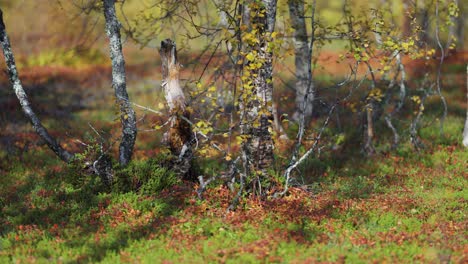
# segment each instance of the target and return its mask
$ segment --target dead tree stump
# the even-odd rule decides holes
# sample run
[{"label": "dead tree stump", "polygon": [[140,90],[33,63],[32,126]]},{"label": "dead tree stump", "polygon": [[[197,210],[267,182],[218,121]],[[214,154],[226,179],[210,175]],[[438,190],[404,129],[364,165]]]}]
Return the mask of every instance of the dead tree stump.
[{"label": "dead tree stump", "polygon": [[162,64],[162,86],[164,90],[166,101],[169,107],[170,117],[170,127],[168,133],[167,140],[170,150],[174,157],[173,169],[184,179],[191,180],[195,180],[191,167],[193,156],[191,145],[193,140],[193,135],[190,123],[190,114],[186,107],[186,102],[184,94],[179,82],[179,73],[180,65],[177,59],[177,53],[175,41],[167,39],[161,42],[161,47],[160,52]]}]

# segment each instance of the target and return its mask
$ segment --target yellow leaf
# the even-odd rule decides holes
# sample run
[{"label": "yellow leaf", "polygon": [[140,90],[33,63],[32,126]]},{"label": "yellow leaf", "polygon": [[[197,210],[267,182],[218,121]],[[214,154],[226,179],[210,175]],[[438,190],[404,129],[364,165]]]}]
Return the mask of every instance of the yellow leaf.
[{"label": "yellow leaf", "polygon": [[212,86],[208,88],[208,92],[215,92],[216,91],[216,87],[214,86]]}]

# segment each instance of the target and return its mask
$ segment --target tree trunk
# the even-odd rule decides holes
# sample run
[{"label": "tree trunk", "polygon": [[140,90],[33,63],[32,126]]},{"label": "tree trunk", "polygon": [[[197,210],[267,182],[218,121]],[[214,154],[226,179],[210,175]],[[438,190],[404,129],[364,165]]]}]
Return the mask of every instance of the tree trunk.
[{"label": "tree trunk", "polygon": [[374,120],[373,115],[373,111],[375,111],[375,107],[373,102],[369,102],[365,109],[366,113],[366,118],[364,138],[365,146],[364,144],[364,149],[365,153],[369,156],[371,156],[375,154],[375,149],[373,144],[374,132],[374,126],[373,124]]},{"label": "tree trunk", "polygon": [[252,56],[250,60],[247,54],[248,63],[245,66],[243,79],[245,80],[241,91],[239,104],[241,109],[241,133],[244,137],[242,148],[245,154],[247,160],[244,161],[249,169],[248,174],[253,172],[262,177],[267,176],[267,170],[272,167],[273,159],[273,141],[271,133],[273,120],[272,101],[273,94],[272,73],[272,64],[273,54],[268,48],[271,38],[271,34],[274,30],[276,13],[276,0],[264,0],[259,3],[253,2],[250,8],[250,21],[252,26],[260,43],[250,43],[247,48],[247,52]]},{"label": "tree trunk", "polygon": [[19,78],[15,61],[11,46],[3,20],[3,13],[0,9],[0,41],[3,51],[7,68],[8,75],[14,91],[19,101],[24,112],[32,124],[37,133],[46,143],[51,150],[61,159],[66,162],[71,162],[73,155],[61,147],[61,146],[48,132],[32,109],[27,96],[22,86],[22,84]]},{"label": "tree trunk", "polygon": [[116,16],[115,5],[115,0],[103,0],[104,12],[106,23],[106,31],[109,39],[110,51],[110,56],[112,63],[112,85],[114,89],[117,103],[118,103],[120,110],[120,117],[122,125],[122,137],[119,149],[119,164],[126,166],[131,159],[137,134],[136,118],[135,113],[131,105],[126,88],[126,78],[124,57],[122,51],[122,47],[120,31],[121,26]]},{"label": "tree trunk", "polygon": [[457,46],[457,50],[463,51],[464,50],[464,46],[465,30],[464,32],[465,24],[465,18],[467,11],[468,6],[461,6],[458,1],[457,1],[459,9],[459,14],[457,18],[456,19],[456,32]]},{"label": "tree trunk", "polygon": [[467,101],[467,111],[466,116],[465,125],[463,133],[463,145],[466,147],[468,147],[468,63],[466,66],[466,77]]},{"label": "tree trunk", "polygon": [[165,93],[165,97],[168,105],[171,117],[170,128],[168,134],[168,141],[171,152],[176,158],[174,168],[181,177],[192,180],[195,179],[191,173],[192,152],[191,148],[192,140],[192,133],[189,121],[190,115],[189,111],[187,111],[185,97],[179,82],[179,70],[180,66],[177,57],[176,43],[169,39],[167,39],[161,42],[161,47],[160,51],[162,66],[162,85]]},{"label": "tree trunk", "polygon": [[[456,39],[457,37],[458,17],[454,17],[450,16],[449,18],[451,23],[450,24],[448,28],[448,32],[446,45],[445,48],[447,53],[446,54],[448,55],[452,47],[453,44],[457,50],[460,47],[457,47],[458,42]],[[457,6],[459,5],[458,0],[454,0],[454,2]]]},{"label": "tree trunk", "polygon": [[[306,121],[311,117],[313,109],[314,91],[313,84],[309,78],[309,65],[311,62],[306,25],[305,19],[304,4],[304,0],[289,0],[288,4],[292,26],[294,30],[295,67],[296,81],[296,88],[295,86],[296,94],[296,110],[293,116],[294,120],[299,122],[303,113]],[[305,102],[306,98],[306,94],[308,90],[309,81],[311,85],[310,94],[307,95],[307,102]]]},{"label": "tree trunk", "polygon": [[411,0],[403,0],[402,7],[403,16],[402,31],[403,34],[402,34],[405,39],[411,36],[412,32],[411,27],[411,18],[409,13],[410,1]]},{"label": "tree trunk", "polygon": [[423,8],[420,12],[415,14],[419,14],[421,23],[421,30],[419,33],[419,39],[418,46],[423,47],[427,45],[429,41],[431,41],[429,32],[430,28],[429,10],[427,8]]}]

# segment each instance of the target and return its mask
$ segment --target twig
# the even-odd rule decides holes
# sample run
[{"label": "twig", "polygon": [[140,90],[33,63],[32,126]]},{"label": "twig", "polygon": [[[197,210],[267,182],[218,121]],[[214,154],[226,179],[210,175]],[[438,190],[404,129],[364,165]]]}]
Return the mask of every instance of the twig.
[{"label": "twig", "polygon": [[[291,179],[291,172],[296,168],[313,153],[318,144],[319,141],[324,130],[327,126],[333,112],[340,102],[340,101],[336,101],[334,105],[329,110],[327,118],[321,128],[318,135],[314,140],[314,143],[311,148],[296,161],[291,160],[290,164],[287,168],[284,173],[284,177],[286,178],[284,190],[278,193],[275,193],[273,197],[277,198],[283,196],[287,193],[289,187],[289,183]],[[353,91],[362,85],[362,84],[366,78],[368,73],[366,73],[358,84],[350,90],[350,91],[341,101],[342,102],[348,100],[351,96]],[[354,74],[356,77],[357,72],[351,68],[351,73],[347,79],[348,82]],[[347,83],[345,81],[338,84],[339,87]],[[357,63],[356,66],[357,68]]]},{"label": "twig", "polygon": [[443,132],[443,124],[447,115],[448,109],[447,103],[445,98],[442,94],[441,89],[441,69],[444,61],[445,55],[445,50],[440,40],[439,31],[440,24],[439,11],[439,0],[436,0],[436,10],[435,8],[436,16],[436,29],[435,27],[436,34],[436,38],[437,44],[441,52],[440,60],[437,71],[436,82],[437,93],[438,95],[441,99],[444,109],[444,111],[441,119],[440,120],[440,133],[442,136]]}]

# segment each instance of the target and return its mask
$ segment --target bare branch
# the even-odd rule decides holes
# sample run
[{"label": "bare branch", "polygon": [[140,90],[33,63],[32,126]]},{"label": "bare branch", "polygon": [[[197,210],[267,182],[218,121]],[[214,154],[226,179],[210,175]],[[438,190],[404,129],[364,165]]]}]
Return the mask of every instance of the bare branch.
[{"label": "bare branch", "polygon": [[443,105],[444,111],[440,120],[440,130],[441,136],[443,133],[443,124],[447,115],[448,111],[448,108],[446,100],[441,91],[441,69],[444,62],[445,56],[445,50],[443,46],[442,45],[439,34],[440,27],[439,6],[439,0],[436,0],[436,8],[435,12],[436,18],[436,25],[435,32],[437,44],[439,48],[441,53],[440,57],[440,61],[438,66],[436,80],[436,87],[437,93],[441,100]]}]

